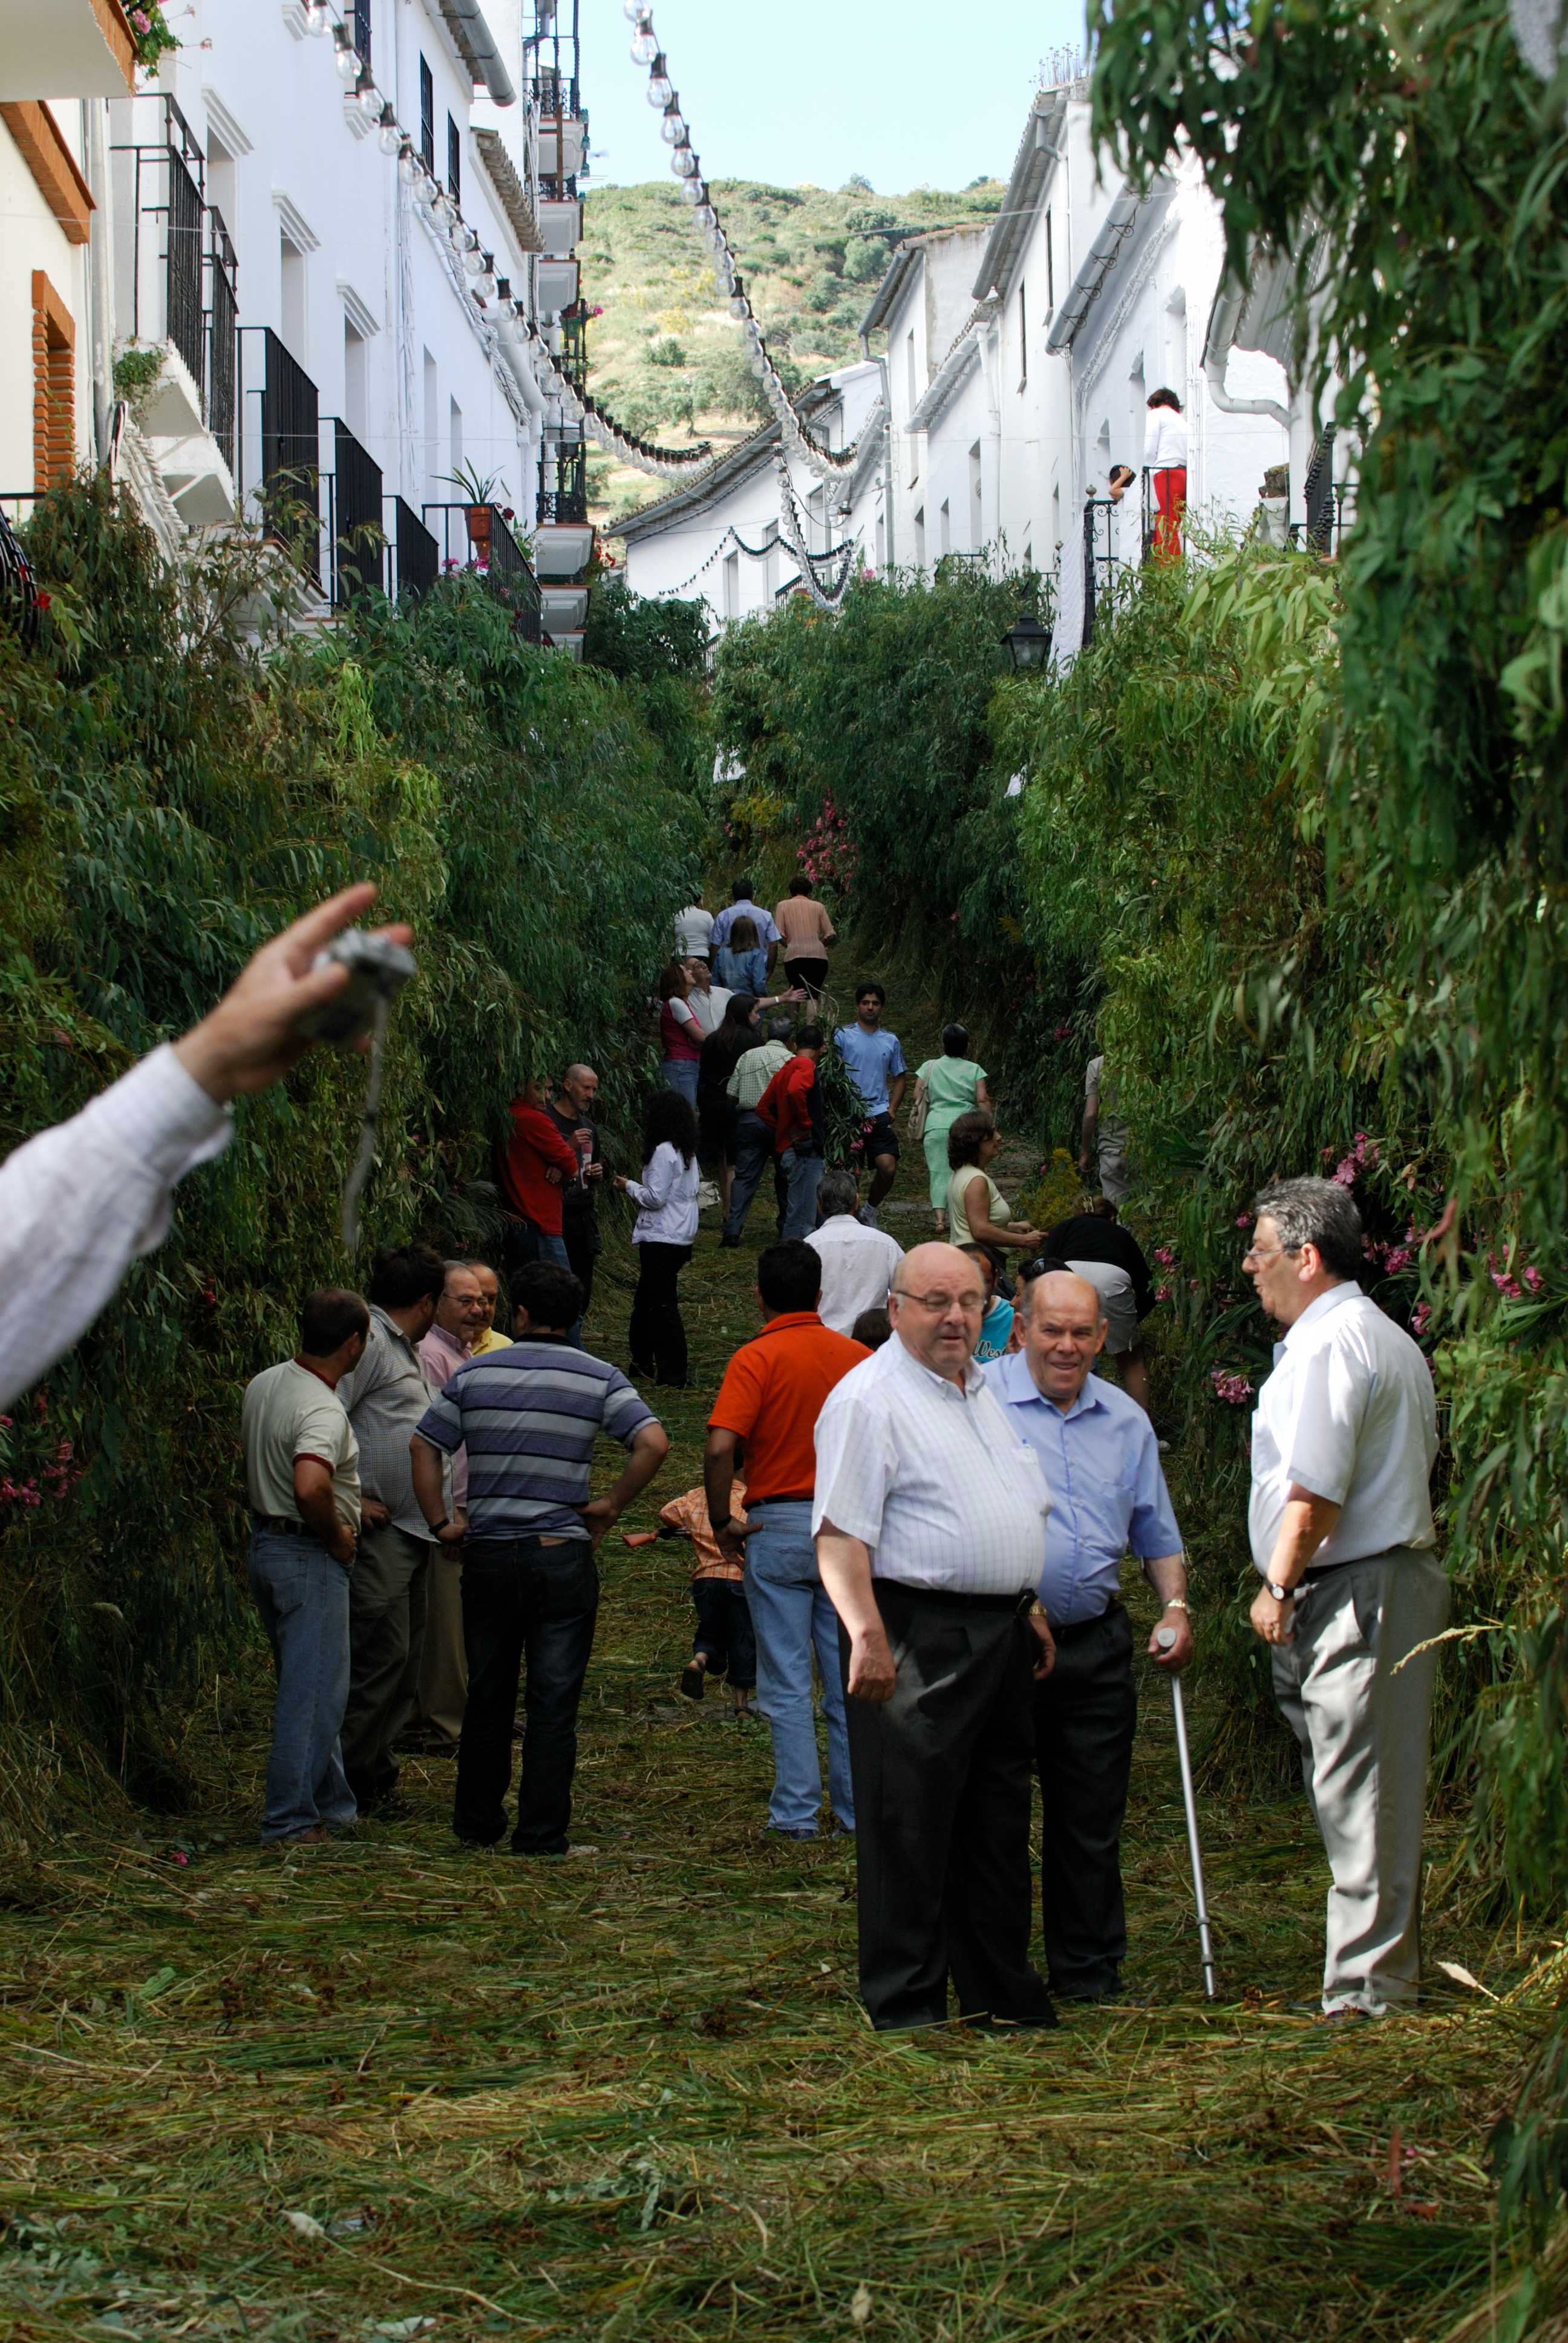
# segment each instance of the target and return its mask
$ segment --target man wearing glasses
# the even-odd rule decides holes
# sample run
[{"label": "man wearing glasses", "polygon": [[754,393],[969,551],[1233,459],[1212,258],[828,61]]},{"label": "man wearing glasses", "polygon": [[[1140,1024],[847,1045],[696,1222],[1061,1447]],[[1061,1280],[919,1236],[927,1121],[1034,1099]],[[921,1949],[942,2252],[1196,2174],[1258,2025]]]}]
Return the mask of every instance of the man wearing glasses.
[{"label": "man wearing glasses", "polygon": [[1243,1261],[1264,1310],[1285,1329],[1253,1418],[1250,1531],[1253,1561],[1263,1584],[1250,1610],[1252,1628],[1271,1649],[1274,1693],[1302,1746],[1305,1784],[1332,1871],[1322,2005],[1327,2018],[1376,2016],[1418,1992],[1421,1860],[1436,1638],[1448,1619],[1451,1589],[1434,1552],[1429,1482],[1437,1445],[1432,1376],[1420,1348],[1360,1290],[1363,1231],[1349,1192],[1332,1181],[1305,1177],[1279,1182],[1257,1197],[1255,1238]]},{"label": "man wearing glasses", "polygon": [[1034,1688],[1034,1736],[1042,1801],[1041,1910],[1050,1990],[1073,2002],[1114,1998],[1128,1944],[1120,1858],[1137,1714],[1132,1629],[1119,1593],[1121,1559],[1131,1547],[1163,1605],[1160,1625],[1175,1632],[1167,1650],[1151,1635],[1147,1651],[1157,1664],[1174,1674],[1192,1656],[1184,1554],[1149,1416],[1130,1394],[1091,1373],[1109,1333],[1101,1293],[1082,1275],[1030,1263],[1020,1306],[1023,1348],[982,1370],[1019,1433],[1037,1451],[1053,1498],[1039,1595],[1049,1615],[1058,1657],[1049,1678]]},{"label": "man wearing glasses", "polygon": [[954,1246],[928,1242],[904,1256],[889,1301],[892,1339],[833,1388],[817,1421],[813,1525],[819,1574],[839,1616],[856,1820],[860,1988],[874,2026],[886,2030],[945,2023],[950,1973],[961,2016],[979,2025],[1053,2026],[1057,2019],[1043,1981],[1029,1963],[1033,1682],[1049,1674],[1054,1655],[1048,1620],[1037,1602],[1050,1502],[1037,1455],[1020,1437],[972,1360],[986,1301],[977,1264]]}]

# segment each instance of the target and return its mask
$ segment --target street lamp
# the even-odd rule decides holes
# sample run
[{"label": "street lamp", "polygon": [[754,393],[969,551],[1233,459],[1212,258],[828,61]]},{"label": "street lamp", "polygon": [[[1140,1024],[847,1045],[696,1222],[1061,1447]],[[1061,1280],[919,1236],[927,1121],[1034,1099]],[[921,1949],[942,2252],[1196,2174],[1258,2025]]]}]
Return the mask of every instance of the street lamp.
[{"label": "street lamp", "polygon": [[1032,610],[1025,608],[1002,639],[1017,672],[1025,673],[1037,671],[1045,665],[1050,648],[1050,633]]}]

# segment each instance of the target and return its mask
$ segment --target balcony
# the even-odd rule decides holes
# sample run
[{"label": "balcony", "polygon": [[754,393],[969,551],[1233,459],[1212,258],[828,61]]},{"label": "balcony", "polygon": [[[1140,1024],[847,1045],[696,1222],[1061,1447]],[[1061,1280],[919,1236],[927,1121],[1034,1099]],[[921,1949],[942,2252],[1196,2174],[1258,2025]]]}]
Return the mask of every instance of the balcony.
[{"label": "balcony", "polygon": [[576,77],[548,70],[535,79],[531,90],[539,116],[539,172],[554,185],[565,179],[574,179],[583,167],[588,146],[588,126]]},{"label": "balcony", "polygon": [[546,317],[558,315],[572,307],[578,302],[579,291],[579,268],[576,258],[542,258],[536,263],[536,297],[539,313]]},{"label": "balcony", "polygon": [[327,478],[327,528],[330,570],[330,598],[335,608],[345,608],[374,589],[383,589],[386,542],[383,522],[382,472],[341,417],[333,417],[333,468]]},{"label": "balcony", "polygon": [[271,327],[245,327],[241,335],[259,343],[260,383],[246,390],[247,447],[242,464],[247,489],[256,497],[267,536],[283,549],[305,586],[318,592],[322,582],[320,496],[319,400],[317,387]]},{"label": "balcony", "polygon": [[401,497],[390,498],[393,509],[388,551],[394,597],[399,602],[419,598],[434,586],[440,573],[440,555],[437,539]]},{"label": "balcony", "polygon": [[586,448],[579,439],[573,443],[554,442],[548,444],[542,457],[538,512],[542,523],[586,523],[588,513]]},{"label": "balcony", "polygon": [[136,41],[121,0],[0,0],[0,101],[123,98],[135,90]]},{"label": "balcony", "polygon": [[136,420],[169,498],[187,528],[221,522],[234,511],[237,381],[237,266],[235,250],[220,216],[205,206],[203,155],[178,106],[163,93],[140,96],[118,111],[134,136],[110,149],[116,198],[115,292],[119,317],[129,322],[131,349],[162,358],[156,378],[141,387],[134,397]]},{"label": "balcony", "polygon": [[440,573],[448,575],[470,569],[482,578],[498,599],[513,611],[517,632],[534,643],[541,640],[540,588],[537,578],[499,508],[494,505],[434,504],[422,507],[423,523],[435,540]]},{"label": "balcony", "polygon": [[[24,649],[31,649],[37,639],[39,612],[38,598],[30,566],[4,511],[0,508],[0,624],[16,636]],[[3,502],[31,503],[33,498],[5,498]]]},{"label": "balcony", "polygon": [[582,223],[582,206],[580,200],[574,196],[567,199],[552,200],[540,199],[537,217],[544,252],[552,258],[561,259],[572,256],[581,237]]}]

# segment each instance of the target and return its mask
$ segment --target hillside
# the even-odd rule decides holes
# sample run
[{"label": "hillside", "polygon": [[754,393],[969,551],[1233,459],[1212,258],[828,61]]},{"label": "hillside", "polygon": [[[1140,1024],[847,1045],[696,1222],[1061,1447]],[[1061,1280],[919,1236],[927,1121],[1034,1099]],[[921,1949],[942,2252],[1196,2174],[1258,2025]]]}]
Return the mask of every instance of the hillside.
[{"label": "hillside", "polygon": [[[581,254],[584,297],[603,309],[589,327],[590,388],[618,421],[642,435],[678,445],[692,437],[739,438],[767,417],[760,392],[745,362],[741,338],[719,295],[709,256],[673,181],[597,189],[587,200]],[[860,183],[835,190],[731,181],[714,182],[715,200],[776,359],[789,380],[804,382],[859,355],[855,330],[886,266],[898,233],[988,219],[1002,203],[1002,183],[984,180],[955,194],[924,188],[883,198]],[[662,484],[604,458],[594,458],[588,471],[596,519],[616,518],[663,492]]]}]

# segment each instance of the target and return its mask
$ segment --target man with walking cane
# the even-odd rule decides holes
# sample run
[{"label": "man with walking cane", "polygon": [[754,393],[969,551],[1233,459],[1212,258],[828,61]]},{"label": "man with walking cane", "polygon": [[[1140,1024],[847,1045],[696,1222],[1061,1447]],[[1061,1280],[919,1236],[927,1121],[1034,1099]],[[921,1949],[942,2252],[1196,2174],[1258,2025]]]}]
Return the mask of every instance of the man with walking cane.
[{"label": "man with walking cane", "polygon": [[1183,1552],[1149,1416],[1125,1392],[1091,1373],[1108,1335],[1101,1294],[1085,1278],[1030,1263],[1021,1304],[1023,1348],[981,1370],[1018,1433],[1038,1452],[1052,1498],[1039,1595],[1056,1643],[1056,1665],[1034,1688],[1035,1752],[1042,1801],[1041,1909],[1050,1989],[1060,1999],[1089,2003],[1115,1997],[1127,1942],[1120,1855],[1137,1714],[1132,1629],[1118,1592],[1122,1557],[1131,1548],[1164,1606],[1148,1654],[1174,1676],[1193,1655]]}]

